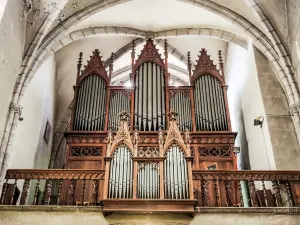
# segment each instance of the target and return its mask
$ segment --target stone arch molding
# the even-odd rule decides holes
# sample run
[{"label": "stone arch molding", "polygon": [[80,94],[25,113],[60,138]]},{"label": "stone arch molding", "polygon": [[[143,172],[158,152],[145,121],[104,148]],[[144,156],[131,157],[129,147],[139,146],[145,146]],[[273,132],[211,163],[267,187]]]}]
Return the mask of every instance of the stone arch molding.
[{"label": "stone arch molding", "polygon": [[[59,42],[60,37],[68,31],[68,28],[101,10],[119,4],[123,3],[130,0],[107,0],[99,1],[73,14],[54,28],[49,32],[47,31],[55,24],[55,20],[67,0],[63,0],[62,2],[47,19],[43,24],[31,44],[29,48],[25,53],[21,68],[14,90],[10,109],[9,109],[3,136],[1,141],[0,158],[1,173],[0,176],[0,190],[1,192],[3,180],[6,170],[16,125],[20,116],[19,112],[21,108],[20,104],[25,91],[32,77],[42,61],[55,51],[51,48]],[[263,24],[270,32],[266,35],[258,28],[246,19],[237,13],[227,8],[209,0],[178,0],[200,7],[219,15],[230,21],[243,29],[253,40],[253,44],[268,58],[279,81],[282,84],[288,100],[296,127],[298,131],[300,121],[299,114],[300,110],[299,97],[299,90],[296,84],[294,74],[290,58],[286,50],[278,37],[269,20],[262,20]],[[245,0],[260,18],[266,17],[257,4],[255,0]]]}]

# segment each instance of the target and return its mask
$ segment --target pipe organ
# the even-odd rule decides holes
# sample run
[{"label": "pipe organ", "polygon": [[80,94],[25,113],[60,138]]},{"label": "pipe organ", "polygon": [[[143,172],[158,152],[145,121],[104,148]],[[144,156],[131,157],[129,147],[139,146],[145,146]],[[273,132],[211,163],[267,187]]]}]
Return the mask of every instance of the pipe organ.
[{"label": "pipe organ", "polygon": [[[67,139],[67,148],[65,162],[65,169],[100,169],[105,170],[105,181],[103,185],[96,186],[92,183],[85,182],[74,184],[74,188],[88,187],[94,190],[93,194],[87,194],[85,200],[98,198],[96,202],[102,205],[104,211],[109,212],[132,210],[141,211],[172,211],[181,210],[192,213],[196,202],[201,200],[198,193],[194,193],[194,189],[198,184],[193,182],[193,171],[213,169],[221,170],[236,169],[236,155],[232,152],[236,135],[231,129],[222,57],[219,51],[219,70],[213,63],[205,49],[201,50],[194,71],[191,71],[191,62],[189,54],[187,63],[189,74],[190,86],[169,86],[170,76],[168,69],[168,57],[167,46],[165,42],[164,57],[160,55],[152,40],[148,39],[137,60],[135,56],[135,44],[133,40],[131,57],[132,71],[128,74],[132,87],[118,86],[111,86],[111,78],[113,74],[112,60],[107,72],[105,68],[98,50],[94,51],[85,68],[81,72],[82,62],[82,53],[79,57],[77,79],[74,88],[74,106],[69,128],[65,135]],[[81,202],[80,196],[74,190],[73,202]],[[68,196],[68,191],[66,187],[63,192]],[[67,197],[60,201],[69,201]],[[220,199],[225,194],[219,193]]]}]

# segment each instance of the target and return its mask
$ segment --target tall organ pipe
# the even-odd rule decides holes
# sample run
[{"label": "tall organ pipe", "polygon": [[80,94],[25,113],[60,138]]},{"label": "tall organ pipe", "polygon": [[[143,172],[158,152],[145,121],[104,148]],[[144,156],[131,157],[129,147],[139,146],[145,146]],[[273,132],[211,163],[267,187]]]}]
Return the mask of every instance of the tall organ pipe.
[{"label": "tall organ pipe", "polygon": [[106,83],[103,78],[97,75],[90,75],[80,82],[80,86],[78,91],[76,108],[75,109],[75,115],[73,127],[73,130],[85,130],[83,131],[92,130],[103,130],[104,123],[105,107],[106,101],[105,103],[106,95]]},{"label": "tall organ pipe", "polygon": [[135,93],[135,99],[136,97],[134,113],[135,111],[134,124],[142,131],[157,131],[160,124],[165,128],[166,121],[165,98],[165,93],[164,70],[160,66],[153,62],[144,62],[136,69],[136,73],[135,86],[136,86]]},{"label": "tall organ pipe", "polygon": [[225,105],[222,86],[220,81],[216,77],[206,74],[208,75],[202,75],[197,78],[195,82],[194,88],[194,92],[196,125],[196,131],[227,131],[228,129]]}]

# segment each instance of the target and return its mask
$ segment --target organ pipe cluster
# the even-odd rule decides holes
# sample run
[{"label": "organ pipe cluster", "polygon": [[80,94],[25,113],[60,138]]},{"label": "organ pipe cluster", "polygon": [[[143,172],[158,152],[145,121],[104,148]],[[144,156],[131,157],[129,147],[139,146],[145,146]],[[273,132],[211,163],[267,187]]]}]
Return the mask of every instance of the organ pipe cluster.
[{"label": "organ pipe cluster", "polygon": [[178,118],[177,120],[179,125],[179,129],[182,131],[186,129],[187,127],[190,131],[192,127],[191,104],[190,99],[181,91],[176,93],[173,95],[175,96],[170,99],[170,108],[176,110],[174,111],[179,113]]},{"label": "organ pipe cluster", "polygon": [[133,183],[133,165],[131,152],[126,145],[120,145],[115,151],[111,161],[109,181],[109,198],[132,198],[133,188],[132,189]]},{"label": "organ pipe cluster", "polygon": [[121,92],[116,92],[118,93],[113,94],[110,99],[109,118],[109,128],[113,131],[117,131],[118,125],[118,117],[121,112],[130,112],[130,101],[128,97],[126,96]]},{"label": "organ pipe cluster", "polygon": [[165,197],[168,199],[188,199],[189,197],[188,178],[187,166],[187,162],[184,154],[178,145],[175,144],[170,147],[166,153],[166,158],[164,161],[164,185]]},{"label": "organ pipe cluster", "polygon": [[196,131],[227,131],[228,127],[226,113],[223,91],[220,81],[216,78],[210,75],[201,75],[196,79],[195,83],[194,92],[195,105],[195,109]]},{"label": "organ pipe cluster", "polygon": [[107,94],[106,84],[102,77],[95,75],[91,75],[82,80],[78,91],[77,103],[75,111],[74,122],[73,129],[80,131],[88,131],[103,130],[104,126],[106,99],[106,92]]},{"label": "organ pipe cluster", "polygon": [[153,62],[145,62],[138,67],[136,71],[136,79],[135,100],[134,123],[140,131],[157,131],[160,125],[164,129],[166,125],[166,114],[165,87],[164,70],[160,66]]},{"label": "organ pipe cluster", "polygon": [[137,191],[138,195],[138,198],[149,199],[158,199],[159,197],[159,173],[158,169],[159,167],[158,163],[154,163],[148,162],[145,163],[141,162],[139,163],[138,182],[138,187]]}]

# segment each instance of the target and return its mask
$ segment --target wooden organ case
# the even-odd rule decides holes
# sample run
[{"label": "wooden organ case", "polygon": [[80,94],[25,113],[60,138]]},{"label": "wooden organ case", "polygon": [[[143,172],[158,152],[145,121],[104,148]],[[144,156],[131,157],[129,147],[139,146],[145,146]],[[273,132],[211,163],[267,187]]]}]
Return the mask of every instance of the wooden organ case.
[{"label": "wooden organ case", "polygon": [[[98,49],[94,52],[84,69],[80,72],[82,61],[82,53],[79,58],[77,80],[74,89],[74,106],[69,131],[65,133],[68,145],[65,164],[65,168],[74,169],[105,170],[104,184],[100,186],[94,183],[89,184],[84,181],[73,186],[74,192],[72,203],[83,204],[84,201],[102,205],[104,212],[138,211],[185,212],[193,212],[199,198],[197,190],[201,189],[193,180],[193,170],[236,170],[236,158],[233,152],[233,147],[236,135],[231,129],[222,58],[219,51],[219,71],[207,54],[206,50],[202,49],[194,71],[191,71],[192,65],[188,52],[188,66],[190,86],[169,86],[167,42],[164,49],[164,60],[160,55],[152,40],[148,39],[140,55],[135,60],[135,44],[133,40],[131,57],[132,69],[130,76],[132,87],[116,86],[111,86],[111,78],[113,70],[112,59],[107,74]],[[85,194],[84,199],[80,198],[83,185]],[[65,195],[69,191],[65,187]],[[71,201],[66,197],[65,201]]]}]

